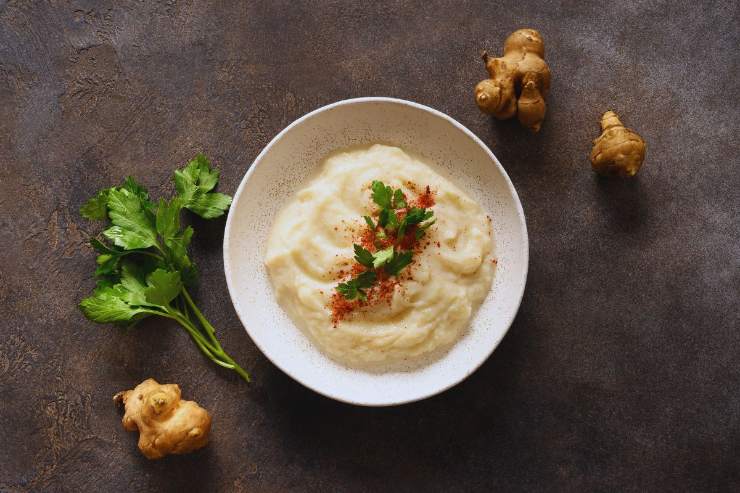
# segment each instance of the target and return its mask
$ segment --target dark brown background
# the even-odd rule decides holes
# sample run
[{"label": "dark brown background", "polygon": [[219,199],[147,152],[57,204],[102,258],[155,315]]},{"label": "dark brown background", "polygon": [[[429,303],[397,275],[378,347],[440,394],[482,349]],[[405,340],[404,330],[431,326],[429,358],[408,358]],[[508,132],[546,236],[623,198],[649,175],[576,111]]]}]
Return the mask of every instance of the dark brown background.
[{"label": "dark brown background", "polygon": [[[150,490],[295,491],[738,490],[740,486],[740,187],[738,154],[740,9],[737,2],[503,2],[497,3],[371,2],[25,2],[0,0],[0,298],[4,319],[0,348],[0,491],[49,491]],[[156,319],[128,333],[87,322],[74,306],[93,286],[94,257],[85,240],[97,227],[79,218],[77,207],[96,191],[134,174],[157,196],[171,191],[171,172],[200,150],[211,156],[222,171],[221,190],[232,193],[257,153],[283,127],[308,111],[339,99],[371,95],[394,96],[430,105],[458,119],[489,144],[511,176],[526,211],[531,244],[529,282],[517,320],[492,358],[464,384],[423,402],[387,410],[358,408],[327,400],[293,382],[265,359],[245,334],[228,300],[221,255],[223,221],[197,222],[193,251],[204,276],[196,297],[227,348],[255,377],[251,386],[206,361],[180,328]],[[544,35],[553,82],[546,122],[540,134],[531,136],[514,122],[494,122],[477,111],[471,89],[485,74],[477,53],[483,48],[499,53],[507,33],[524,26],[537,28]],[[211,446],[193,455],[149,462],[137,452],[135,434],[124,432],[110,396],[150,376],[176,383],[215,415]],[[587,158],[600,113],[613,108],[648,141],[647,162],[636,179],[628,182],[597,180]]]}]

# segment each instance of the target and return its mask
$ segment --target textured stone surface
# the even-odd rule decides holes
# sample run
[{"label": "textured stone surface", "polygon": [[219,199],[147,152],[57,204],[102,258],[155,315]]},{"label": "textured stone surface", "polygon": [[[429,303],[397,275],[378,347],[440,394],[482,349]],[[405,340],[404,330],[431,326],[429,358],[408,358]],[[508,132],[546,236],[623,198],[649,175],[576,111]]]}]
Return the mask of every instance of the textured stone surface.
[{"label": "textured stone surface", "polygon": [[[737,2],[497,2],[304,3],[300,2],[29,2],[0,0],[0,301],[5,318],[0,345],[0,491],[156,491],[194,489],[230,491],[406,491],[574,490],[625,491],[736,490],[740,489],[740,186],[738,154],[740,9]],[[396,409],[361,409],[330,401],[301,387],[268,363],[245,334],[229,302],[222,269],[221,248],[223,221],[198,223],[193,252],[203,273],[198,302],[220,331],[223,344],[255,377],[251,387],[204,360],[183,331],[168,323],[150,320],[129,333],[87,322],[74,306],[92,287],[93,254],[84,242],[95,227],[79,218],[77,207],[90,195],[132,173],[157,194],[170,191],[170,172],[200,150],[209,154],[222,171],[222,190],[232,193],[252,160],[273,135],[294,119],[328,102],[364,95],[397,96],[430,105],[461,121],[491,146],[511,176],[524,204],[531,240],[530,275],[520,314],[495,355],[465,383],[435,398]],[[513,122],[494,122],[477,112],[471,90],[485,73],[477,53],[483,48],[499,52],[506,34],[525,25],[542,31],[553,76],[548,115],[540,135],[530,135]],[[110,396],[148,377],[181,383],[185,394],[209,408],[215,416],[212,445],[197,454],[150,463],[136,451],[136,435],[124,432]],[[588,155],[601,112],[613,108],[648,141],[647,163],[632,182],[598,180],[589,169]]]}]

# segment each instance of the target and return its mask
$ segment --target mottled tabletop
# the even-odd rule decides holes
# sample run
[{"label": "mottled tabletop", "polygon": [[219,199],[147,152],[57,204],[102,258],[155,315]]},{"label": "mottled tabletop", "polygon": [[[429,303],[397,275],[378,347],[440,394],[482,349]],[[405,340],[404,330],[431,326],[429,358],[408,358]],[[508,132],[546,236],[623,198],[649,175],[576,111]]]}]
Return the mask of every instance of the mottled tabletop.
[{"label": "mottled tabletop", "polygon": [[[737,2],[648,1],[610,2],[346,2],[0,1],[0,303],[5,316],[0,347],[0,491],[597,491],[740,490],[740,163],[738,159],[740,7]],[[529,278],[520,311],[507,336],[489,360],[465,382],[435,398],[395,408],[360,408],[328,400],[294,382],[269,362],[246,335],[230,303],[222,268],[223,221],[197,221],[192,251],[203,275],[195,296],[229,352],[254,375],[251,386],[205,359],[179,326],[155,319],[127,331],[88,322],[75,306],[93,287],[94,254],[86,240],[99,228],[78,216],[78,206],[96,191],[134,174],[157,196],[172,192],[171,172],[201,150],[222,170],[221,190],[232,194],[254,158],[276,133],[299,116],[328,103],[357,96],[390,96],[416,101],[452,115],[489,145],[509,174],[522,200],[530,238]],[[479,51],[499,53],[506,35],[521,26],[540,30],[553,76],[547,116],[541,132],[533,136],[514,121],[497,122],[477,111],[471,89],[485,75]],[[207,407],[215,417],[210,445],[194,454],[149,462],[136,449],[137,434],[125,432],[110,396],[150,376],[181,385],[185,395]],[[631,181],[597,179],[587,159],[602,111],[614,109],[647,141],[647,158],[640,174]]]}]

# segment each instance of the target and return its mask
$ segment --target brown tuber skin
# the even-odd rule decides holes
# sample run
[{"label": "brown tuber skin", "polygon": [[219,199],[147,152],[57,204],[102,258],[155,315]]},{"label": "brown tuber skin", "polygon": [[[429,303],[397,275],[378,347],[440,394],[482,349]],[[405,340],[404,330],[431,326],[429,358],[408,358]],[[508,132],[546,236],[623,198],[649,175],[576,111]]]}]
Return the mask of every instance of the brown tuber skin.
[{"label": "brown tuber skin", "polygon": [[623,126],[617,114],[612,111],[608,111],[602,115],[601,122],[602,134],[594,140],[591,155],[592,169],[600,175],[609,176],[632,177],[639,171],[645,156],[645,141],[635,132]]},{"label": "brown tuber skin", "polygon": [[475,88],[476,102],[481,111],[492,115],[498,119],[508,119],[517,114],[520,123],[534,132],[538,132],[544,119],[546,111],[545,97],[550,87],[550,71],[544,59],[544,42],[539,32],[533,29],[519,29],[510,35],[505,41],[503,58],[491,58],[485,51],[482,56],[489,74],[490,78],[482,81]]},{"label": "brown tuber skin", "polygon": [[194,402],[181,400],[181,391],[177,384],[160,384],[150,377],[132,390],[120,392],[114,396],[114,402],[125,404],[125,413],[122,420],[125,430],[140,432],[138,447],[148,459],[158,459],[170,454],[185,454],[203,447],[207,444],[211,423],[211,417],[207,411]]}]

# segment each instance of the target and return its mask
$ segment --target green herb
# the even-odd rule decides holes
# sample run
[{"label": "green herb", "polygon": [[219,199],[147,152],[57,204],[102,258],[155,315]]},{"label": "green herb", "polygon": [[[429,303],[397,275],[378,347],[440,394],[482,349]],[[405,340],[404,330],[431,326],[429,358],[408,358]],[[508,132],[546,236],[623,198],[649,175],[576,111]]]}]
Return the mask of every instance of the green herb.
[{"label": "green herb", "polygon": [[400,224],[395,209],[406,208],[406,203],[404,193],[399,189],[395,189],[377,180],[372,182],[371,188],[373,201],[381,208],[378,220],[378,226],[392,230],[396,230]]},{"label": "green herb", "polygon": [[417,240],[421,239],[426,233],[426,230],[436,222],[436,218],[433,218],[432,220],[418,226],[416,230],[415,235]]},{"label": "green herb", "polygon": [[412,259],[412,251],[404,251],[396,255],[384,266],[384,270],[390,275],[394,276],[398,276],[401,270],[411,263]]},{"label": "green herb", "polygon": [[362,216],[368,226],[375,234],[376,240],[375,244],[376,248],[381,248],[382,242],[387,239],[389,234],[395,234],[396,241],[392,245],[373,253],[359,245],[354,245],[355,259],[359,264],[369,269],[350,281],[337,285],[336,290],[348,300],[366,299],[365,290],[371,287],[377,280],[377,275],[372,269],[382,269],[389,275],[398,276],[402,269],[411,263],[413,255],[411,251],[402,251],[394,246],[404,235],[407,229],[411,226],[416,225],[415,238],[420,239],[434,222],[433,211],[423,208],[414,207],[410,208],[400,221],[396,210],[408,208],[408,203],[402,189],[394,189],[380,181],[374,180],[371,185],[372,199],[376,205],[380,207],[377,224],[368,216]]},{"label": "green herb", "polygon": [[231,203],[231,197],[221,193],[211,192],[218,182],[220,172],[211,168],[209,160],[200,153],[182,170],[176,170],[174,178],[177,191],[182,201],[182,206],[207,219],[219,217],[225,213]]},{"label": "green herb", "polygon": [[355,260],[362,265],[369,268],[373,266],[374,261],[374,257],[372,253],[359,245],[355,244],[354,247],[355,256]]},{"label": "green herb", "polygon": [[405,195],[403,193],[401,189],[395,189],[393,197],[393,208],[397,209],[402,208],[407,208],[407,203],[405,199]]},{"label": "green herb", "polygon": [[418,224],[426,220],[431,218],[433,215],[433,211],[421,208],[414,207],[409,210],[407,214],[404,218],[404,221],[407,225]]},{"label": "green herb", "polygon": [[382,209],[379,215],[378,224],[379,226],[387,229],[394,230],[398,227],[399,221],[396,213],[391,209]]},{"label": "green herb", "polygon": [[436,218],[434,218],[430,221],[426,222],[423,224],[419,225],[419,229],[424,230],[428,229],[431,226],[436,223]]},{"label": "green herb", "polygon": [[433,211],[421,208],[412,207],[403,219],[398,229],[398,236],[399,238],[403,237],[408,226],[419,224],[433,217]]},{"label": "green herb", "polygon": [[111,226],[101,233],[110,244],[93,237],[89,242],[98,253],[95,275],[98,279],[97,286],[91,295],[81,301],[80,307],[86,318],[99,323],[113,323],[129,326],[152,314],[175,320],[185,329],[202,352],[218,365],[235,371],[248,382],[250,376],[225,352],[216,338],[214,329],[194,303],[187,289],[196,282],[196,269],[186,251],[195,232],[191,226],[181,230],[180,214],[183,207],[207,219],[222,216],[232,202],[230,196],[212,191],[218,183],[219,171],[212,169],[206,156],[198,155],[184,169],[175,171],[174,177],[177,195],[170,200],[161,199],[156,203],[151,201],[147,191],[132,178],[127,178],[121,186],[102,190],[80,208],[82,217],[93,220],[110,219]]},{"label": "green herb", "polygon": [[378,277],[374,271],[366,271],[349,281],[344,283],[340,283],[336,288],[337,291],[348,300],[360,299],[364,301],[367,297],[365,289],[372,287]]},{"label": "green herb", "polygon": [[382,209],[390,209],[392,205],[393,189],[381,182],[376,180],[372,182],[371,186],[372,194],[373,201]]},{"label": "green herb", "polygon": [[103,189],[96,196],[90,199],[81,207],[80,212],[82,216],[92,220],[104,220],[107,216],[107,206],[109,189]]},{"label": "green herb", "polygon": [[384,249],[379,251],[373,254],[373,258],[372,265],[374,268],[378,268],[389,262],[393,258],[394,254],[394,248],[392,245]]}]

